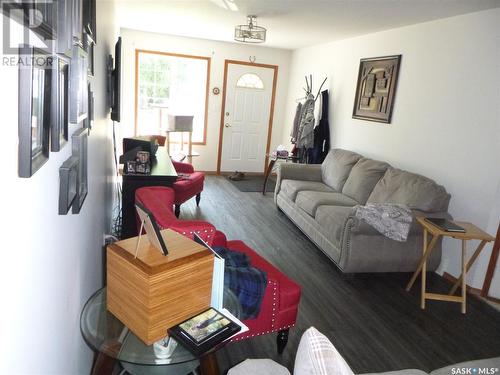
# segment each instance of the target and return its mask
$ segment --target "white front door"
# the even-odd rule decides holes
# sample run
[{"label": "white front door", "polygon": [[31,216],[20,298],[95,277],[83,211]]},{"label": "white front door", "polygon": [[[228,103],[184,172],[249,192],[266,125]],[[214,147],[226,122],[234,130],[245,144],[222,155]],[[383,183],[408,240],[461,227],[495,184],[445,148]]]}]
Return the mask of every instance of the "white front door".
[{"label": "white front door", "polygon": [[225,172],[232,172],[236,171],[247,172],[263,172],[265,168],[265,157],[270,119],[271,102],[273,90],[274,68],[228,63],[227,68],[227,75],[223,123],[221,166],[220,171]]}]

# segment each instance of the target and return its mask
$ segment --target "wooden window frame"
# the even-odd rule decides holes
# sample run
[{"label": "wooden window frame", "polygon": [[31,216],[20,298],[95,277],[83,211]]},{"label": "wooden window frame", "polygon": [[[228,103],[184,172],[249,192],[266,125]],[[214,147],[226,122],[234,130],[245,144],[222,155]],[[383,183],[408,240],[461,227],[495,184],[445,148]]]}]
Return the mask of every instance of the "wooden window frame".
[{"label": "wooden window frame", "polygon": [[210,57],[193,55],[181,54],[166,52],[140,49],[136,49],[135,52],[135,107],[134,130],[134,135],[137,135],[138,107],[138,89],[139,65],[138,65],[140,53],[152,54],[175,57],[184,58],[203,60],[207,60],[207,75],[205,95],[204,127],[203,132],[203,138],[202,142],[192,142],[193,145],[206,145],[207,132],[208,114],[209,89],[210,85],[210,79],[211,59]]}]

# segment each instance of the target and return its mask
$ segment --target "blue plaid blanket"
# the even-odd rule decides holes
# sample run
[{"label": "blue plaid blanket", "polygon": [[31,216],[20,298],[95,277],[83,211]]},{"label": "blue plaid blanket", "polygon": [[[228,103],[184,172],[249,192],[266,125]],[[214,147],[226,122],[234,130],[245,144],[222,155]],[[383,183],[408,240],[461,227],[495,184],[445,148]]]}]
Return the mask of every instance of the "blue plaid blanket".
[{"label": "blue plaid blanket", "polygon": [[251,266],[249,258],[246,254],[221,247],[215,247],[214,251],[225,259],[224,282],[224,287],[229,289],[237,296],[242,308],[241,320],[256,318],[259,312],[267,284],[267,274],[261,270]]}]

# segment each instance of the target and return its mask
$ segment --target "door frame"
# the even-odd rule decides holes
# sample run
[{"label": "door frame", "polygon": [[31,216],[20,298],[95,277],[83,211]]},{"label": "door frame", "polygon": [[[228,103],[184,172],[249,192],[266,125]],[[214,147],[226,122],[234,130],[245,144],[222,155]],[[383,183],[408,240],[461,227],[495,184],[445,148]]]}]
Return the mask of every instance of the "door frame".
[{"label": "door frame", "polygon": [[220,175],[221,171],[222,144],[223,140],[224,123],[227,88],[227,77],[229,64],[243,65],[267,68],[274,69],[273,79],[273,83],[270,107],[266,147],[266,154],[263,169],[264,174],[268,161],[268,157],[270,146],[272,132],[274,113],[276,90],[278,71],[278,65],[262,64],[236,60],[230,60],[226,59],[224,67],[223,94],[223,98],[221,112],[219,136],[217,167],[217,174]]}]

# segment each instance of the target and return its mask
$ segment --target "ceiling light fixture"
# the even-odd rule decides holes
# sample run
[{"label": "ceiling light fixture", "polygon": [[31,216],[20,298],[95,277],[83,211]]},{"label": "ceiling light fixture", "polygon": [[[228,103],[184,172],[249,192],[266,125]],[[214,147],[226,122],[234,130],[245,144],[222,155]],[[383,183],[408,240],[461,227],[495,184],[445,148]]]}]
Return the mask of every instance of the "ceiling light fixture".
[{"label": "ceiling light fixture", "polygon": [[244,25],[239,25],[235,27],[235,31],[234,38],[236,41],[248,43],[261,43],[265,42],[266,38],[266,29],[263,27],[257,25],[256,20],[256,16],[252,15],[247,16],[247,20],[248,24]]}]

